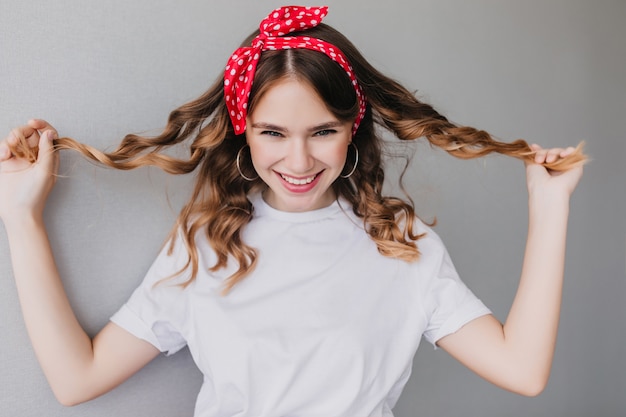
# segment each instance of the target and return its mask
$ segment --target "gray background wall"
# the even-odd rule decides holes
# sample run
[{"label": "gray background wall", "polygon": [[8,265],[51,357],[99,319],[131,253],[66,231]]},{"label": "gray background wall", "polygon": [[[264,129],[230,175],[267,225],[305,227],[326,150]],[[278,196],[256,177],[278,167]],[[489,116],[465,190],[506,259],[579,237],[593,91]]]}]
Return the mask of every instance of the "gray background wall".
[{"label": "gray background wall", "polygon": [[[470,373],[442,352],[424,344],[416,356],[413,375],[395,411],[398,416],[626,416],[626,276],[626,144],[623,131],[626,108],[626,7],[624,0],[436,1],[331,0],[328,22],[344,32],[379,69],[400,80],[455,121],[481,127],[504,139],[523,137],[549,147],[585,142],[592,160],[572,202],[562,319],[551,381],[543,395],[529,400],[497,389]],[[127,132],[155,131],[164,125],[169,110],[199,95],[218,75],[228,55],[278,1],[153,1],[3,0],[0,4],[0,131],[5,132],[32,117],[48,118],[61,132],[101,148],[110,148]],[[62,155],[62,177],[50,199],[46,217],[61,273],[81,323],[94,334],[129,295],[151,262],[186,195],[191,178],[173,178],[151,169],[123,173],[95,168],[73,155]],[[444,239],[463,278],[503,321],[515,291],[522,259],[526,222],[526,196],[522,163],[506,158],[491,157],[476,161],[459,161],[423,145],[412,148],[416,155],[407,177],[408,188],[424,218],[438,217],[437,231]],[[167,359],[158,358],[120,388],[92,402],[67,410],[55,402],[32,352],[23,324],[12,278],[5,234],[0,234],[0,416],[190,416],[201,377],[186,352]]]}]

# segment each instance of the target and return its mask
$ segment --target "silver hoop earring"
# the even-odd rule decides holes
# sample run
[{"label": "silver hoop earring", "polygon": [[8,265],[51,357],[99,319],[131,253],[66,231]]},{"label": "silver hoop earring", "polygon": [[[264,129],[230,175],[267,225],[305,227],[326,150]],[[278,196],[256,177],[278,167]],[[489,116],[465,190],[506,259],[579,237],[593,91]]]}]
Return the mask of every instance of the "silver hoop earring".
[{"label": "silver hoop earring", "polygon": [[249,145],[245,144],[247,145],[242,146],[238,152],[236,158],[236,166],[239,173],[241,177],[247,181],[254,181],[259,178],[258,174],[256,177],[252,178],[248,177],[242,172],[240,164],[241,154],[243,150],[247,147],[249,147]]},{"label": "silver hoop earring", "polygon": [[350,141],[350,145],[352,145],[355,151],[355,160],[354,165],[351,170],[347,175],[340,175],[341,178],[349,178],[355,171],[357,167],[359,160],[359,153],[358,149],[354,143]]}]

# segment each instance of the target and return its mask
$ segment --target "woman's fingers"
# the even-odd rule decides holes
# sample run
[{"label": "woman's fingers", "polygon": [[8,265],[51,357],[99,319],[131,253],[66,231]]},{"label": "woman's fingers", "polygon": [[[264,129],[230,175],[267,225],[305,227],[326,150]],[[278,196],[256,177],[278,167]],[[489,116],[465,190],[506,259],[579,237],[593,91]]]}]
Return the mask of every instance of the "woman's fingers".
[{"label": "woman's fingers", "polygon": [[28,121],[28,126],[40,131],[45,130],[52,130],[56,132],[54,133],[57,133],[55,128],[49,123],[45,120],[41,119],[32,119]]},{"label": "woman's fingers", "polygon": [[19,143],[26,143],[30,149],[38,145],[40,135],[38,130],[31,127],[27,125],[12,129],[9,135],[9,142],[11,146],[18,146]]},{"label": "woman's fingers", "polygon": [[0,142],[0,162],[7,160],[11,157],[11,152],[9,148],[6,144],[5,142]]},{"label": "woman's fingers", "polygon": [[38,130],[41,134],[42,138],[38,141],[37,145],[39,146],[39,154],[38,161],[41,161],[41,156],[46,157],[46,155],[52,154],[57,155],[53,151],[54,140],[58,138],[58,133],[56,129],[50,124],[46,121],[41,119],[32,119],[28,121],[28,125]]},{"label": "woman's fingers", "polygon": [[[568,196],[574,191],[582,175],[582,164],[573,165],[565,169],[554,170],[549,168],[557,165],[565,159],[575,154],[576,148],[572,147],[562,148],[553,148],[545,149],[535,143],[530,147],[535,153],[533,161],[526,163],[526,167],[528,188],[531,195],[557,195],[562,191],[566,192]],[[548,193],[543,192],[540,190],[548,190]]]},{"label": "woman's fingers", "polygon": [[57,134],[54,130],[50,129],[43,132],[38,145],[39,149],[37,160],[37,162],[50,172],[56,172],[56,161],[58,158],[57,152],[56,154],[53,149],[54,144],[53,141],[57,138]]},{"label": "woman's fingers", "polygon": [[[34,213],[41,214],[47,197],[55,182],[59,163],[58,153],[54,149],[54,140],[57,136],[56,131],[47,124],[39,123],[34,126],[23,126],[12,130],[5,140],[0,143],[0,156],[5,159],[0,160],[0,216],[5,222],[11,219],[18,219],[26,213]],[[34,138],[38,139],[37,143],[33,143]]]},{"label": "woman's fingers", "polygon": [[548,163],[552,163],[571,154],[575,151],[575,147],[559,148],[552,148],[544,149],[539,145],[535,144],[530,145],[531,149],[535,152],[534,162],[539,164]]},{"label": "woman's fingers", "polygon": [[55,128],[45,120],[39,119],[30,119],[26,125],[20,126],[12,129],[4,141],[0,142],[0,162],[5,161],[15,156],[25,158],[31,162],[35,161],[42,134],[47,131],[51,131],[54,138],[58,136]]}]

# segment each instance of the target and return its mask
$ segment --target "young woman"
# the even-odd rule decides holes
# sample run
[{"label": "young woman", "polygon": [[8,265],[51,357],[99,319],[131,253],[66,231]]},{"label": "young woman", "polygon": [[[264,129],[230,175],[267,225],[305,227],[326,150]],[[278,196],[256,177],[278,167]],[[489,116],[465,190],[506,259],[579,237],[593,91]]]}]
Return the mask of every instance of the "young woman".
[{"label": "young woman", "polygon": [[[196,403],[196,416],[389,416],[410,373],[411,362],[422,335],[495,385],[525,395],[537,395],[547,382],[553,354],[559,315],[569,198],[581,176],[584,157],[579,149],[543,149],[520,140],[509,144],[495,141],[484,131],[454,125],[399,84],[376,71],[341,33],[321,23],[327,9],[291,7],[274,10],[230,58],[223,76],[201,97],[173,111],[163,133],[153,138],[128,135],[114,152],[106,154],[57,134],[53,126],[40,119],[14,129],[0,145],[0,214],[8,235],[15,277],[27,328],[38,359],[59,401],[69,405],[89,400],[120,384],[161,352],[172,354],[187,344],[205,379]],[[54,262],[42,218],[45,201],[55,182],[59,149],[73,149],[105,165],[124,170],[152,164],[174,174],[197,172],[194,193],[182,210],[168,242],[136,291],[92,341],[84,332],[71,309]],[[374,125],[388,129],[402,141],[422,138],[460,158],[473,158],[496,152],[525,160],[530,214],[528,241],[518,290],[506,322],[502,325],[461,282],[438,235],[418,219],[410,202],[381,194],[384,176],[381,158],[381,140]],[[162,151],[180,144],[189,146],[189,159],[174,159]]]}]

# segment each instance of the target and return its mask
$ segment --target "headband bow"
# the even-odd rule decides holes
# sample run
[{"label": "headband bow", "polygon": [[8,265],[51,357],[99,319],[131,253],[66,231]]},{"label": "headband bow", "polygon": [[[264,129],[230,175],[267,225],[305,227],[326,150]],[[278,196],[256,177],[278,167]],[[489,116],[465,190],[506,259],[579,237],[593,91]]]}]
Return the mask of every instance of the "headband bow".
[{"label": "headband bow", "polygon": [[327,14],[328,7],[310,7],[290,6],[276,9],[261,22],[259,27],[260,33],[252,42],[251,46],[238,48],[230,58],[224,72],[224,93],[227,108],[236,134],[242,134],[246,128],[247,105],[257,65],[262,51],[269,50],[296,49],[309,49],[323,53],[342,67],[349,77],[355,89],[359,105],[359,113],[354,123],[352,133],[355,134],[365,114],[366,106],[365,97],[351,67],[343,53],[334,45],[319,39],[303,36],[283,36],[296,31],[305,30],[317,26]]}]

